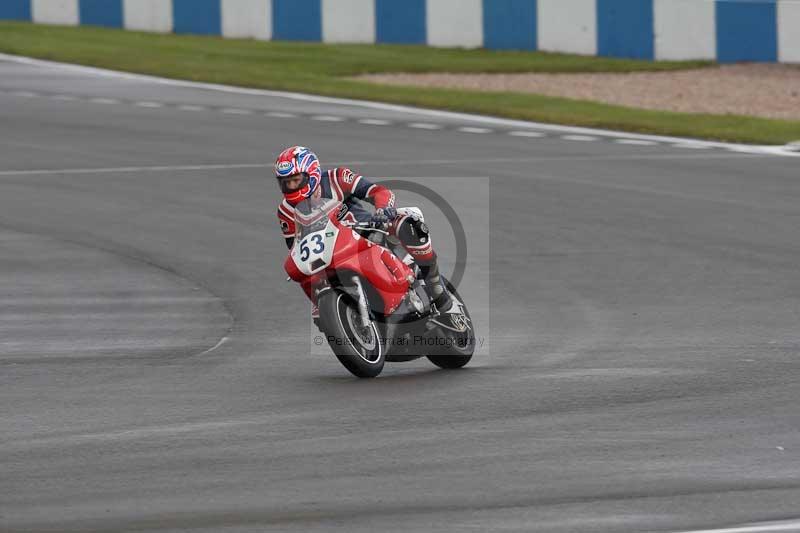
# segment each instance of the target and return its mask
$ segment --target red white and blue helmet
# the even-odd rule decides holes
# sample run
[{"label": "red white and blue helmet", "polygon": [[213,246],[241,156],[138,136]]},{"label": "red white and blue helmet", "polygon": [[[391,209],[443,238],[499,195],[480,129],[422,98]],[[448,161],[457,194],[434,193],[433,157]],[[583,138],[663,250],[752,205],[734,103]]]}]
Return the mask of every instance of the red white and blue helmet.
[{"label": "red white and blue helmet", "polygon": [[[286,200],[293,204],[297,203],[312,196],[319,186],[321,178],[320,164],[316,155],[310,149],[300,146],[294,146],[284,150],[278,157],[275,164],[276,176]],[[301,174],[303,178],[299,186],[289,189],[284,178],[294,177]]]}]

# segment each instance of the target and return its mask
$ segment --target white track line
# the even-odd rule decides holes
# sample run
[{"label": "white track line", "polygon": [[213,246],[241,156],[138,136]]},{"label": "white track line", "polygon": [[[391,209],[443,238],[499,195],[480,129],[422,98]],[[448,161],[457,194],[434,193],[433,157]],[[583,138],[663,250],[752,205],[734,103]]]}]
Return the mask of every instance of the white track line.
[{"label": "white track line", "polygon": [[[765,146],[761,148],[763,153],[774,155],[783,156],[796,157],[800,157],[800,151],[795,148],[791,147],[779,146]],[[731,151],[735,151],[734,149],[730,149]]]},{"label": "white track line", "polygon": [[91,174],[114,173],[147,172],[180,171],[213,170],[260,168],[272,167],[274,163],[256,163],[252,164],[222,164],[200,165],[144,166],[116,167],[72,169],[50,169],[18,170],[0,171],[0,176],[52,175],[63,174]]},{"label": "white track line", "polygon": [[41,96],[37,93],[30,91],[11,91],[9,94],[20,97],[33,98]]},{"label": "white track line", "polygon": [[99,98],[91,98],[90,97],[89,102],[93,103],[109,105],[112,104],[119,104],[120,102],[119,100],[108,98],[103,98],[97,97]]},{"label": "white track line", "polygon": [[316,121],[327,122],[342,122],[346,120],[341,117],[337,116],[323,115],[313,116],[312,115],[311,119]]},{"label": "white track line", "polygon": [[719,148],[730,149],[734,147],[746,153],[800,157],[800,153],[795,153],[778,146],[760,146],[708,141],[696,141],[686,138],[629,133],[616,131],[540,123],[446,111],[432,110],[399,105],[278,91],[244,88],[217,84],[175,80],[139,74],[135,74],[84,66],[36,59],[0,53],[0,59],[7,61],[41,67],[54,68],[98,76],[140,81],[147,81],[158,84],[207,90],[242,95],[278,97],[298,101],[348,106],[440,118],[492,125],[508,128],[534,128],[539,130],[566,134],[589,135],[603,137],[647,140],[668,143],[702,143],[711,148]]},{"label": "white track line", "polygon": [[185,111],[189,111],[196,112],[208,110],[205,106],[191,105],[185,104],[187,105],[178,105],[177,109]]},{"label": "white track line", "polygon": [[491,133],[494,131],[488,128],[472,127],[459,127],[458,131],[466,133],[481,134]]},{"label": "white track line", "polygon": [[654,141],[641,140],[633,139],[618,139],[613,142],[618,144],[640,146],[651,146],[659,144]]},{"label": "white track line", "polygon": [[392,123],[391,121],[379,119],[362,119],[357,121],[359,122],[357,123],[368,125],[376,125],[380,126],[391,125]]},{"label": "white track line", "polygon": [[220,111],[225,114],[240,115],[249,115],[253,114],[253,112],[249,110],[234,108],[224,108],[220,110]]},{"label": "white track line", "polygon": [[680,533],[762,533],[782,531],[791,531],[800,532],[800,520],[793,520],[784,522],[772,522],[758,523],[742,526],[728,528],[710,529],[685,531]]},{"label": "white track line", "polygon": [[277,118],[295,118],[298,116],[295,114],[284,112],[266,112],[265,115],[270,117]]},{"label": "white track line", "polygon": [[50,96],[50,99],[58,101],[77,101],[78,99],[77,97],[69,95],[64,95],[56,94],[58,95],[54,95]]},{"label": "white track line", "polygon": [[518,137],[537,138],[541,138],[545,136],[545,134],[541,132],[531,131],[512,131],[507,133],[508,135]]},{"label": "white track line", "polygon": [[675,148],[686,149],[701,150],[709,149],[713,147],[700,143],[677,143],[672,145]]},{"label": "white track line", "polygon": [[227,335],[221,338],[215,345],[193,356],[197,357],[206,355],[216,350],[228,341],[231,338]]},{"label": "white track line", "polygon": [[[705,154],[647,154],[599,155],[581,156],[577,155],[563,156],[547,156],[516,158],[447,159],[425,160],[413,160],[414,165],[447,165],[465,163],[487,164],[492,163],[532,163],[542,161],[613,161],[636,160],[691,160],[730,159],[731,155],[718,153]],[[76,175],[85,174],[182,171],[273,168],[274,163],[249,163],[237,164],[182,165],[139,166],[87,168],[41,169],[17,170],[0,170],[0,176],[58,175],[63,174]],[[391,166],[406,166],[412,162],[408,160],[396,160],[394,161],[352,161],[330,162],[331,167],[350,165]],[[767,157],[763,154],[740,154],[739,158],[756,158]]]},{"label": "white track line", "polygon": [[135,105],[139,107],[148,108],[162,108],[163,104],[155,102],[144,101],[142,102],[136,102]]},{"label": "white track line", "polygon": [[410,128],[428,130],[439,130],[443,128],[443,126],[437,124],[425,123],[412,123],[408,124],[409,129]]},{"label": "white track line", "polygon": [[560,137],[560,138],[564,140],[584,142],[588,142],[600,140],[596,136],[580,135],[565,135]]}]

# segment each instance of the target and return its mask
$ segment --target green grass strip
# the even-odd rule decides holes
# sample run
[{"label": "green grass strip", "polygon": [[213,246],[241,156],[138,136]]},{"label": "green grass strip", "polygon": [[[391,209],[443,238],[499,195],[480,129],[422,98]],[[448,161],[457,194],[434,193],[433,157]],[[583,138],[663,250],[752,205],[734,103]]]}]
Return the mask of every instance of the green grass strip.
[{"label": "green grass strip", "polygon": [[611,72],[664,71],[709,66],[709,62],[654,62],[545,53],[448,49],[390,45],[330,45],[315,43],[266,42],[193,36],[163,35],[90,27],[57,27],[15,22],[0,22],[0,52],[171,78],[377,101],[551,123],[748,143],[781,144],[800,139],[800,121],[777,120],[731,115],[706,115],[644,110],[586,101],[527,94],[377,85],[346,78],[367,73],[418,72],[476,73],[497,72]]}]

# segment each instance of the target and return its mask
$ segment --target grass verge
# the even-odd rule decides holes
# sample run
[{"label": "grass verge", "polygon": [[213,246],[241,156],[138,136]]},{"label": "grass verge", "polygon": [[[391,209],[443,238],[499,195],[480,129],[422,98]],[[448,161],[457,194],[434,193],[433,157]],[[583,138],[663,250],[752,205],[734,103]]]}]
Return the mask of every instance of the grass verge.
[{"label": "grass verge", "polygon": [[54,27],[15,22],[0,22],[0,52],[172,78],[378,101],[552,123],[749,143],[780,144],[800,139],[800,122],[727,115],[703,115],[644,110],[585,101],[526,94],[376,85],[345,78],[366,73],[409,72],[623,72],[673,70],[708,66],[709,62],[653,62],[544,53],[446,49],[388,45],[329,45],[314,43],[265,42],[192,36],[162,35],[89,27]]}]

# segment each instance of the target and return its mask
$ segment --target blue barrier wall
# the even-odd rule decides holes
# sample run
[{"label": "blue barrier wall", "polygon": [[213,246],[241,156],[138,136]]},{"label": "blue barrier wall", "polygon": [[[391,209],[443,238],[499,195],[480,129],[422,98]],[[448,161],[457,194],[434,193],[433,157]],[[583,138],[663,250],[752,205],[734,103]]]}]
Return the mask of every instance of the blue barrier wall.
[{"label": "blue barrier wall", "polygon": [[412,44],[426,44],[427,40],[426,15],[426,7],[425,0],[375,0],[376,26],[376,38],[378,43]]},{"label": "blue barrier wall", "polygon": [[32,19],[32,12],[30,0],[2,0],[0,3],[0,19],[13,20],[20,20],[27,21]]},{"label": "blue barrier wall", "polygon": [[[719,60],[724,62],[739,61],[776,61],[778,57],[777,19],[776,4],[774,0],[765,0],[757,3],[751,2],[717,2],[716,7],[716,24],[717,56]],[[795,30],[800,33],[800,26]]]},{"label": "blue barrier wall", "polygon": [[79,0],[79,14],[80,24],[85,25],[93,25],[123,28],[123,13],[122,0]]},{"label": "blue barrier wall", "polygon": [[221,35],[221,9],[220,0],[171,0],[173,9],[174,33],[183,33],[213,35]]},{"label": "blue barrier wall", "polygon": [[532,50],[537,49],[537,0],[494,0],[483,2],[484,38],[484,46],[493,49],[509,49]]},{"label": "blue barrier wall", "polygon": [[651,1],[631,0],[597,0],[596,6],[597,16],[598,54],[602,56],[623,57],[641,59],[654,59],[654,36],[653,5]]},{"label": "blue barrier wall", "polygon": [[273,39],[280,40],[322,41],[322,27],[321,0],[273,0]]},{"label": "blue barrier wall", "polygon": [[[138,30],[287,40],[423,44],[506,49],[562,51],[641,59],[716,59],[722,62],[751,61],[800,61],[800,0],[63,0],[55,4],[50,0],[0,0],[0,19],[31,20],[36,12],[40,23],[87,24],[129,28]],[[263,27],[252,20],[265,20]]]}]

